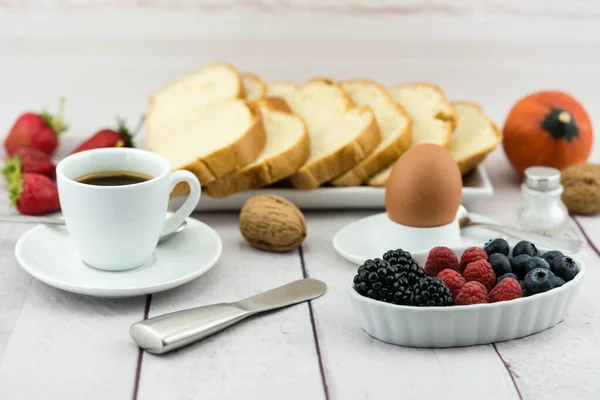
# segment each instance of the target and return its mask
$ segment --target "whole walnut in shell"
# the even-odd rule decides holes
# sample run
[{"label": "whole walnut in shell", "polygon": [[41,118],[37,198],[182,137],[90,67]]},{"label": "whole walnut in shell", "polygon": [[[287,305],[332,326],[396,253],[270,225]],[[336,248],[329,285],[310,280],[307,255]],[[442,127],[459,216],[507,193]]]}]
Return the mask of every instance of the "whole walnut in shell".
[{"label": "whole walnut in shell", "polygon": [[562,196],[562,200],[570,211],[577,214],[595,214],[600,212],[600,164],[585,163],[571,166],[566,168],[562,171],[561,180],[564,190]]},{"label": "whole walnut in shell", "polygon": [[286,252],[297,248],[305,239],[307,231],[305,218],[301,211],[292,203],[282,197],[271,195],[260,195],[249,199],[244,205],[241,211],[239,221],[240,231],[249,244],[257,249],[274,252]]}]

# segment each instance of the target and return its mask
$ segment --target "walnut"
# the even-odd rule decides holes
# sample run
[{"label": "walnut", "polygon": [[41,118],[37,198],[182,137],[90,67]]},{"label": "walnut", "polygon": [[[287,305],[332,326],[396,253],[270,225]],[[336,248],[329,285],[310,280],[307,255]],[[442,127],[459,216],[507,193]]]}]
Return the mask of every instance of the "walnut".
[{"label": "walnut", "polygon": [[568,208],[570,212],[578,214],[595,214],[600,212],[600,164],[594,164],[589,163],[583,164],[573,165],[563,170],[561,179],[564,190],[562,196],[562,200]]},{"label": "walnut", "polygon": [[244,238],[254,247],[261,250],[276,252],[286,252],[297,248],[305,239],[307,232],[305,218],[301,211],[292,203],[282,197],[271,195],[260,195],[249,199],[244,205],[241,211],[239,220],[240,230]]}]

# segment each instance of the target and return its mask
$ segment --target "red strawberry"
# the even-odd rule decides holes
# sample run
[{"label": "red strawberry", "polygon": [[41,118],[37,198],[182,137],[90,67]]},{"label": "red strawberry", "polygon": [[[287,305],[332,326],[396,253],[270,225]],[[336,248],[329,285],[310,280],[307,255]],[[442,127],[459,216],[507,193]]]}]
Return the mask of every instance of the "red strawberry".
[{"label": "red strawberry", "polygon": [[4,146],[7,154],[12,155],[18,148],[27,147],[34,147],[48,154],[52,154],[57,148],[59,135],[67,130],[68,126],[62,119],[62,113],[64,106],[64,100],[61,98],[59,112],[56,117],[46,112],[38,113],[28,112],[20,115],[13,125],[4,142]]},{"label": "red strawberry", "polygon": [[60,205],[57,187],[55,183],[47,177],[43,175],[34,173],[16,173],[12,175],[8,181],[8,187],[10,198],[12,201],[12,206],[16,206],[17,210],[22,214],[27,215],[38,215],[52,212],[60,210]]},{"label": "red strawberry", "polygon": [[82,151],[101,148],[122,147],[133,147],[132,138],[142,126],[143,118],[133,134],[128,129],[123,119],[117,118],[117,123],[118,125],[117,130],[109,129],[104,129],[99,131],[76,148],[71,154],[77,153]]},{"label": "red strawberry", "polygon": [[39,149],[30,147],[16,149],[12,158],[5,161],[5,166],[2,170],[2,174],[10,181],[10,175],[23,172],[28,173],[38,173],[53,178],[55,177],[55,166],[47,154]]}]

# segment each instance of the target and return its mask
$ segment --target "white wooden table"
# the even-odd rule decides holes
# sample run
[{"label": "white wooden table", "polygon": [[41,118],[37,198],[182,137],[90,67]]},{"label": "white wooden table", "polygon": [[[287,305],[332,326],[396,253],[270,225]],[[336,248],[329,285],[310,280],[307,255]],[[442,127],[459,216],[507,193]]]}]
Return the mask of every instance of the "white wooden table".
[{"label": "white wooden table", "polygon": [[[195,281],[168,292],[126,300],[107,300],[66,293],[34,280],[18,266],[14,256],[15,242],[30,226],[0,223],[0,400],[25,399],[266,399],[457,399],[596,400],[600,394],[600,217],[572,218],[573,228],[589,240],[578,256],[590,266],[582,290],[566,320],[550,330],[523,339],[477,347],[438,350],[402,348],[377,342],[358,327],[346,291],[348,282],[357,268],[336,255],[331,245],[332,235],[345,224],[378,211],[307,213],[309,235],[299,251],[278,255],[250,249],[237,230],[237,215],[229,213],[196,215],[215,229],[224,241],[223,257],[212,271]],[[585,1],[570,8],[558,1],[549,9],[542,0],[523,4],[515,0],[484,2],[472,0],[406,1],[397,7],[386,1],[360,2],[337,0],[326,5],[313,1],[176,2],[52,1],[38,2],[0,1],[0,129],[6,130],[19,112],[30,108],[53,107],[58,96],[65,95],[72,128],[59,154],[60,158],[82,138],[120,115],[135,121],[145,107],[148,93],[164,82],[214,59],[230,61],[246,71],[256,72],[270,80],[286,79],[300,81],[317,75],[336,78],[369,77],[387,84],[426,79],[441,85],[452,99],[477,100],[500,125],[511,103],[529,91],[550,86],[575,93],[596,119],[600,118],[597,73],[600,68],[598,18],[600,8]],[[322,298],[250,320],[178,352],[159,357],[140,352],[128,335],[129,325],[143,318],[208,303],[236,300],[305,276],[322,279],[330,288]],[[485,163],[496,191],[494,197],[466,204],[471,210],[509,222],[520,199],[517,182],[499,148]],[[600,162],[600,143],[597,139],[592,161]],[[9,212],[2,194],[0,212]]]}]

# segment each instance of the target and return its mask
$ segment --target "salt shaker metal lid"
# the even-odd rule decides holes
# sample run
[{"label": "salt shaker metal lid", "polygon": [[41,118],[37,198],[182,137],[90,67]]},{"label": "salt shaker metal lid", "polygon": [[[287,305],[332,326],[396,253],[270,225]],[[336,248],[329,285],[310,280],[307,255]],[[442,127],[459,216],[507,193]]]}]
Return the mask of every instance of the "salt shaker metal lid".
[{"label": "salt shaker metal lid", "polygon": [[534,167],[530,167],[525,170],[525,183],[528,188],[538,191],[552,191],[561,187],[561,171],[555,168],[542,166],[536,166]]}]

